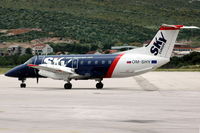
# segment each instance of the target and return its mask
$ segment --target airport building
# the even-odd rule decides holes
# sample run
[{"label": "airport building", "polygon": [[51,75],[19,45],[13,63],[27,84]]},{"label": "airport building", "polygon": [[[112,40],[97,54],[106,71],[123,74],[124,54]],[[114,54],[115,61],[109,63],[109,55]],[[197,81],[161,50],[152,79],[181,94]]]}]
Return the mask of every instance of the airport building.
[{"label": "airport building", "polygon": [[195,51],[196,52],[200,52],[200,48],[198,46],[197,48],[193,47],[189,44],[191,44],[191,41],[184,41],[180,42],[176,42],[176,43],[173,50],[172,56],[174,56],[181,57],[185,55],[190,54],[190,53]]},{"label": "airport building", "polygon": [[39,55],[45,55],[49,54],[53,52],[53,48],[47,44],[45,44],[39,43],[41,44],[37,44],[33,45],[32,50],[32,54],[34,55],[38,54]]}]

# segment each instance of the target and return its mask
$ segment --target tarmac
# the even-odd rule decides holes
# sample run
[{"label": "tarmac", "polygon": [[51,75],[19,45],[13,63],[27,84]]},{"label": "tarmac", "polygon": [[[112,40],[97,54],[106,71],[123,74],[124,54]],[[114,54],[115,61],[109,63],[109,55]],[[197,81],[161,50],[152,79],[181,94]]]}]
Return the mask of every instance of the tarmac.
[{"label": "tarmac", "polygon": [[95,87],[96,82],[92,80],[82,81],[72,81],[73,87],[72,91],[63,89],[64,81],[61,81],[49,79],[40,79],[38,85],[35,78],[26,80],[27,88],[19,88],[20,83],[17,79],[6,77],[2,75],[0,77],[0,133],[200,133],[200,72],[151,72],[140,76],[118,79],[103,79],[104,87],[102,90],[97,90]]}]

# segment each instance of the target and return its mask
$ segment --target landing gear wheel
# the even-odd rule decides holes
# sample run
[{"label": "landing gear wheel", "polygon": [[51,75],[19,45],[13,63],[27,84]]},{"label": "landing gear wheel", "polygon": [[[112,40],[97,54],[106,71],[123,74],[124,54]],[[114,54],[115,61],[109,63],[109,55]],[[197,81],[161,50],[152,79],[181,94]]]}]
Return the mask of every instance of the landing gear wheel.
[{"label": "landing gear wheel", "polygon": [[102,89],[103,87],[103,83],[100,82],[96,84],[96,88],[98,89]]},{"label": "landing gear wheel", "polygon": [[22,88],[26,88],[26,86],[25,82],[26,78],[22,78],[20,77],[17,79],[23,82],[20,84],[21,89]]},{"label": "landing gear wheel", "polygon": [[71,89],[72,88],[72,84],[70,83],[66,83],[64,86],[65,89]]},{"label": "landing gear wheel", "polygon": [[25,83],[21,83],[20,86],[22,88],[26,88],[26,84]]}]

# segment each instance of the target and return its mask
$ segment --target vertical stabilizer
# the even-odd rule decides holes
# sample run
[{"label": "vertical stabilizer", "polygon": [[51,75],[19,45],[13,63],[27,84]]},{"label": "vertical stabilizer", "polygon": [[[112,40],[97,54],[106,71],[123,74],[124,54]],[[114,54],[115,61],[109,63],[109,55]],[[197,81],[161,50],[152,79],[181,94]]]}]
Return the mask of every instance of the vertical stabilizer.
[{"label": "vertical stabilizer", "polygon": [[199,27],[192,26],[174,25],[169,25],[163,24],[160,28],[156,35],[155,36],[149,44],[141,48],[132,50],[135,53],[139,53],[149,55],[160,57],[170,58],[171,55],[173,50],[174,46],[176,40],[180,29],[185,28],[197,28]]}]

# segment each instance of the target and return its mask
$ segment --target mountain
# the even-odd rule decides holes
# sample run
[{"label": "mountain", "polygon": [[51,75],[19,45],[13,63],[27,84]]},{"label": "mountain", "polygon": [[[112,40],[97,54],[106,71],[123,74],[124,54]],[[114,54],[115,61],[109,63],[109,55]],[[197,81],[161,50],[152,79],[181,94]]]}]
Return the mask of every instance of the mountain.
[{"label": "mountain", "polygon": [[[80,41],[80,43],[87,43],[99,46],[99,47],[108,48],[112,45],[118,45],[126,43],[131,44],[135,42],[143,43],[145,41],[152,38],[156,32],[156,30],[162,23],[171,24],[179,24],[200,26],[200,1],[190,0],[175,0],[171,1],[167,0],[141,0],[143,1],[135,0],[0,0],[0,29],[32,28],[38,28],[43,30],[41,31],[33,31],[21,35],[11,36],[0,36],[0,41],[17,41],[24,42],[39,38],[48,37],[61,37],[74,39]],[[179,39],[194,40],[195,45],[199,45],[200,37],[200,31],[198,30],[191,31],[190,29],[181,33]]]}]

